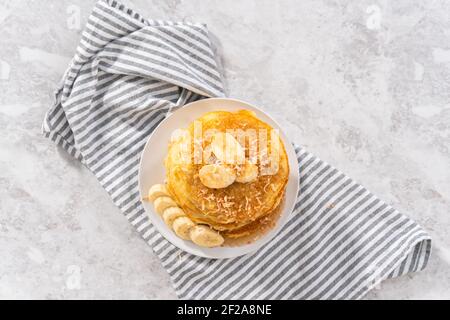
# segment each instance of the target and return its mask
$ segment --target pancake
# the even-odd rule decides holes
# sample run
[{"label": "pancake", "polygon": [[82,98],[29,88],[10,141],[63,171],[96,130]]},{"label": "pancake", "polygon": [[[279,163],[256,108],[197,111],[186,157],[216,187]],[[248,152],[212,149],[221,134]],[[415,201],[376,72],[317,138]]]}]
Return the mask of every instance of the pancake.
[{"label": "pancake", "polygon": [[[283,198],[289,174],[289,168],[287,156],[283,143],[279,137],[270,135],[271,126],[257,118],[253,112],[242,110],[237,112],[217,111],[207,113],[191,124],[174,139],[170,142],[167,156],[165,160],[167,190],[175,201],[184,211],[191,220],[198,224],[205,224],[218,231],[225,237],[234,238],[246,237],[256,233],[263,228],[267,228],[268,217],[276,216]],[[245,160],[247,164],[251,161],[258,167],[259,173],[253,181],[245,183],[234,182],[223,188],[209,188],[202,183],[199,173],[204,166],[214,161],[233,169],[239,174],[246,164],[239,163],[222,164],[212,154],[212,159],[207,152],[198,152],[198,150],[207,150],[211,143],[211,138],[207,132],[223,133],[238,129],[243,130],[253,129],[257,132],[267,132],[267,153],[274,152],[280,156],[275,171],[266,173],[262,170],[267,167],[269,163],[259,156],[264,153],[258,141],[265,136],[248,136],[239,141],[245,150]],[[251,157],[249,145],[257,146],[257,157]],[[195,129],[201,124],[203,135],[199,140]],[[199,153],[202,157],[201,161],[198,160]]]}]

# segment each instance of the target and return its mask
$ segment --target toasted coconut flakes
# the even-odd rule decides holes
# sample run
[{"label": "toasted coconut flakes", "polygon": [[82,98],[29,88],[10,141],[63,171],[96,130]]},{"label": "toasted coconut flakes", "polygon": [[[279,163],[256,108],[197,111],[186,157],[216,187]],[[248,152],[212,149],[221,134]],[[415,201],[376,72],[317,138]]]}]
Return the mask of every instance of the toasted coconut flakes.
[{"label": "toasted coconut flakes", "polygon": [[240,173],[241,170],[241,166],[239,164],[235,164],[232,166],[231,167],[235,172]]},{"label": "toasted coconut flakes", "polygon": [[214,213],[214,214],[220,211],[220,208],[218,208],[215,210],[210,212],[213,213]]},{"label": "toasted coconut flakes", "polygon": [[225,203],[224,202],[223,207],[228,208],[232,207],[234,204],[234,202],[227,202],[229,203]]},{"label": "toasted coconut flakes", "polygon": [[269,178],[263,189],[265,193],[266,191],[267,193],[267,187],[268,187],[270,183],[270,179]]}]

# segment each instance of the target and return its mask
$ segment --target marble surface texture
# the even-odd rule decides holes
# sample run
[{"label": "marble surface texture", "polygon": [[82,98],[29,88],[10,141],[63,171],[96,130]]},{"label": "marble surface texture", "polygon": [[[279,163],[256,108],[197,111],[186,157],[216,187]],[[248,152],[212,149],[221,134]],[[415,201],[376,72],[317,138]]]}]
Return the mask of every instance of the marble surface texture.
[{"label": "marble surface texture", "polygon": [[[368,0],[357,1],[309,0],[299,1],[241,0],[135,0],[124,2],[150,18],[204,22],[208,25],[220,57],[229,96],[246,100],[262,107],[282,123],[288,135],[295,141],[355,179],[383,199],[422,224],[434,238],[433,252],[428,268],[423,272],[387,281],[367,295],[367,299],[450,299],[450,1],[402,0],[398,1]],[[129,299],[176,298],[168,276],[151,250],[132,229],[88,171],[41,135],[41,123],[46,111],[53,101],[53,93],[77,45],[84,24],[95,1],[0,0],[0,298],[75,299]]]}]

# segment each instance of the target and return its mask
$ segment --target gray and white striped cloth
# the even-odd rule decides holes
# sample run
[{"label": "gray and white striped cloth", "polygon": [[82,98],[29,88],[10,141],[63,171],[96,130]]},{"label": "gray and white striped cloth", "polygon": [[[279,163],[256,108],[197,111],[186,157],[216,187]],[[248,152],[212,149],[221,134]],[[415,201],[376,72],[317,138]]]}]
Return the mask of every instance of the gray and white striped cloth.
[{"label": "gray and white striped cloth", "polygon": [[178,297],[190,299],[350,299],[360,298],[383,279],[421,270],[426,266],[431,250],[431,240],[428,234],[417,224],[377,198],[366,189],[336,169],[301,148],[296,148],[300,169],[300,191],[297,205],[288,223],[275,238],[256,253],[229,260],[213,260],[192,256],[179,250],[163,238],[151,224],[141,204],[138,189],[138,170],[140,155],[148,136],[169,111],[201,98],[223,96],[223,88],[206,27],[201,24],[178,23],[149,20],[115,1],[98,1],[89,18],[76,53],[56,94],[56,102],[47,114],[43,126],[44,134],[84,164],[95,176],[130,222],[154,250],[170,275]]}]

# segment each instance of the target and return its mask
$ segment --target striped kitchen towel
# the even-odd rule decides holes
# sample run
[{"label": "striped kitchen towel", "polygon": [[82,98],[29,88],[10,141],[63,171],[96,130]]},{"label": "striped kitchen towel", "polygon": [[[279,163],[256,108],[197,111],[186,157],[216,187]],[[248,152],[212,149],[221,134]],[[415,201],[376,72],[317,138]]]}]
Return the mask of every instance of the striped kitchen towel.
[{"label": "striped kitchen towel", "polygon": [[398,212],[342,173],[301,148],[296,148],[300,169],[300,191],[297,205],[288,223],[274,239],[254,254],[226,260],[213,260],[192,256],[179,250],[161,236],[151,224],[141,205],[138,188],[138,170],[140,155],[150,133],[170,111],[200,98],[224,96],[221,77],[217,67],[206,27],[201,24],[178,23],[149,20],[115,1],[98,1],[89,18],[74,57],[56,94],[55,104],[47,113],[43,126],[44,134],[84,164],[95,176],[133,226],[152,247],[170,276],[179,297],[191,299],[351,299],[360,298],[383,279],[421,270],[426,266],[431,251],[431,240],[428,234],[416,223]]}]

